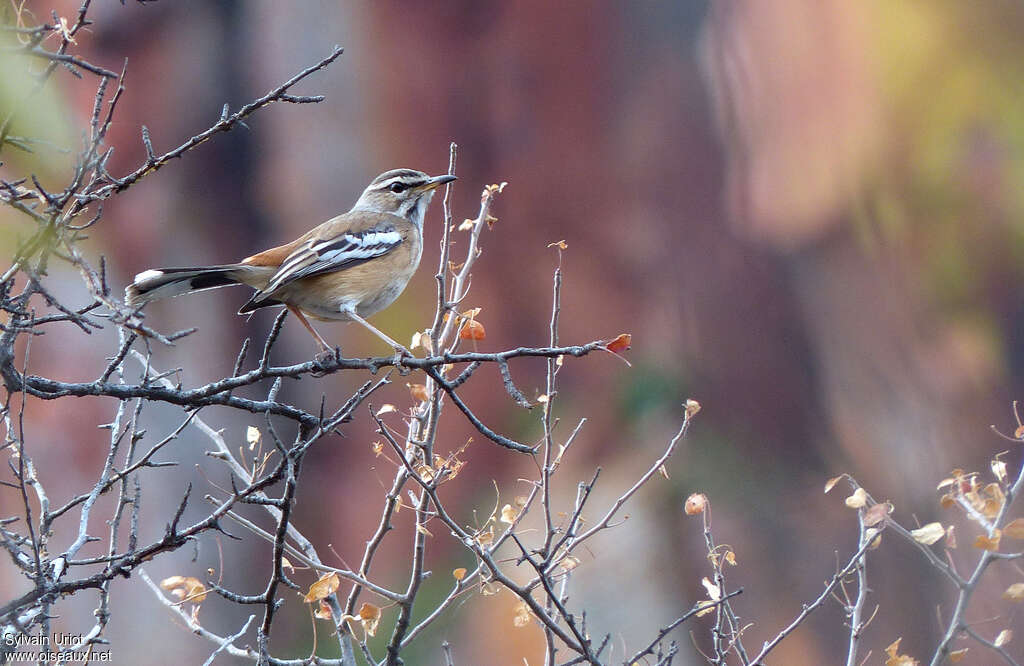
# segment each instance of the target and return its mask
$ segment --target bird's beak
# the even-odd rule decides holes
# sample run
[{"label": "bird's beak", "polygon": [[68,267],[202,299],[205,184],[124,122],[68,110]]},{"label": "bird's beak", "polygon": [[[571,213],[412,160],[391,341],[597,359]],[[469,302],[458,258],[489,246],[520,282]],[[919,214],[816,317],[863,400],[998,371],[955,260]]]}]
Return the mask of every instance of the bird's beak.
[{"label": "bird's beak", "polygon": [[422,189],[430,191],[443,185],[458,180],[454,175],[445,174],[445,175],[436,176],[429,179],[426,183],[421,186]]}]

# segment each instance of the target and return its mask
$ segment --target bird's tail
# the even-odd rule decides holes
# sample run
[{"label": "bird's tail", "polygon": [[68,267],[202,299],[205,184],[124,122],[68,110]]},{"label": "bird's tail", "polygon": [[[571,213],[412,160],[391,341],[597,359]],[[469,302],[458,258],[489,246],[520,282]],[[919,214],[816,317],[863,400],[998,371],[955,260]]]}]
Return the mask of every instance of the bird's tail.
[{"label": "bird's tail", "polygon": [[189,293],[243,283],[239,278],[241,271],[239,265],[223,265],[206,267],[150,269],[136,275],[132,284],[125,288],[125,299],[128,306],[137,307],[153,300],[173,297]]}]

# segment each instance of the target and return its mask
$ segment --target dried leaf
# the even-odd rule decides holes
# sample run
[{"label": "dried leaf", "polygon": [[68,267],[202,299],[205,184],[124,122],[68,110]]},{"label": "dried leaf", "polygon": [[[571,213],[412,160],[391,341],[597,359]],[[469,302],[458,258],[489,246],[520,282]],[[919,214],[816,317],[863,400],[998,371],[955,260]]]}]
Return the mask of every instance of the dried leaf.
[{"label": "dried leaf", "polygon": [[710,613],[714,611],[716,607],[716,603],[708,601],[710,602],[702,602],[697,606],[701,609],[695,613],[696,617],[701,617]]},{"label": "dried leaf", "polygon": [[721,599],[721,593],[720,588],[706,577],[704,577],[701,582],[707,592],[708,596],[714,601],[717,601]]},{"label": "dried leaf", "polygon": [[291,563],[286,557],[282,556],[281,563],[282,561],[282,569],[288,570],[290,573],[294,573],[294,567]]},{"label": "dried leaf", "polygon": [[955,534],[955,525],[950,525],[946,533],[946,547],[950,549],[957,549],[957,542]]},{"label": "dried leaf", "polygon": [[259,428],[251,425],[247,427],[246,434],[246,440],[249,445],[251,451],[260,440],[261,434]]},{"label": "dried leaf", "polygon": [[1024,439],[1024,424],[1016,428],[1013,436],[1017,439]]},{"label": "dried leaf", "polygon": [[475,535],[474,539],[479,546],[484,547],[491,545],[494,540],[494,535],[493,528],[490,528],[486,531],[479,532]]},{"label": "dried leaf", "polygon": [[962,648],[962,649],[951,651],[949,654],[949,658],[951,662],[956,663],[960,662],[966,654],[968,652],[968,648]]},{"label": "dried leaf", "polygon": [[932,545],[945,536],[946,532],[941,523],[933,522],[911,531],[911,534],[917,542],[927,545]]},{"label": "dried leaf", "polygon": [[630,349],[631,341],[631,334],[627,333],[622,333],[612,340],[606,343],[605,347],[610,351],[614,353],[619,354]]},{"label": "dried leaf", "polygon": [[864,524],[869,527],[877,525],[883,521],[892,510],[892,505],[887,502],[873,505],[864,512],[863,519]]},{"label": "dried leaf", "polygon": [[427,402],[430,398],[430,396],[425,385],[423,384],[411,384],[407,383],[411,396],[416,400],[420,402]]},{"label": "dried leaf", "polygon": [[870,543],[869,550],[873,550],[878,548],[881,542],[881,531],[875,528],[868,528],[865,532],[865,541]]},{"label": "dried leaf", "polygon": [[852,495],[848,496],[845,500],[845,504],[850,508],[857,509],[864,507],[866,505],[867,497],[866,491],[862,488],[857,488]]},{"label": "dried leaf", "polygon": [[378,440],[371,445],[371,450],[374,452],[375,456],[380,456],[383,452],[384,445],[382,441]]},{"label": "dried leaf", "polygon": [[484,326],[479,322],[473,319],[471,319],[466,321],[466,322],[459,334],[460,339],[465,339],[477,341],[486,339],[486,332]]},{"label": "dried leaf", "polygon": [[1017,518],[1006,525],[1003,529],[1003,535],[1010,538],[1017,539],[1024,539],[1024,518]]},{"label": "dried leaf", "polygon": [[338,588],[340,584],[340,579],[337,573],[331,572],[324,574],[315,582],[310,586],[309,590],[304,596],[304,602],[309,603],[316,602],[326,598],[335,592]]},{"label": "dried leaf", "polygon": [[385,403],[387,404],[382,405],[380,409],[375,413],[378,418],[381,416],[390,413],[398,411],[393,404]]},{"label": "dried leaf", "polygon": [[725,562],[733,566],[737,565],[735,554],[732,550],[725,551],[724,558]]},{"label": "dried leaf", "polygon": [[1012,631],[1008,629],[1003,629],[997,636],[993,642],[996,647],[1002,647],[1009,643],[1012,639],[1013,635]]},{"label": "dried leaf", "polygon": [[375,605],[364,602],[359,609],[358,614],[361,623],[366,634],[370,636],[375,636],[381,615],[381,609]]},{"label": "dried leaf", "polygon": [[687,418],[691,418],[697,414],[701,410],[701,406],[699,402],[695,400],[691,399],[687,399],[684,404],[684,408],[685,414]]},{"label": "dried leaf", "polygon": [[198,605],[206,599],[207,592],[204,584],[194,577],[177,575],[163,579],[160,583],[161,588],[165,589],[181,602],[190,602]]},{"label": "dried leaf", "polygon": [[994,474],[999,481],[1005,483],[1007,479],[1007,467],[1005,462],[999,459],[991,460],[991,468]]},{"label": "dried leaf", "polygon": [[999,530],[994,530],[992,536],[980,535],[975,539],[974,546],[977,548],[989,551],[998,551],[1001,537],[1001,534]]},{"label": "dried leaf", "polygon": [[567,249],[567,245],[564,239],[556,242],[550,243],[546,246],[549,248],[557,246],[561,250],[563,251]]},{"label": "dried leaf", "polygon": [[915,666],[920,662],[907,655],[898,655],[900,639],[902,638],[898,638],[884,650],[889,658],[885,661],[885,666]]},{"label": "dried leaf", "polygon": [[658,471],[666,480],[670,480],[670,477],[668,472],[664,464],[663,464],[659,466]]},{"label": "dried leaf", "polygon": [[468,231],[472,229],[475,221],[467,218],[458,226],[458,231]]},{"label": "dried leaf", "polygon": [[314,617],[317,619],[326,620],[332,620],[333,618],[332,612],[329,604],[324,600],[320,600],[317,609],[314,613]]},{"label": "dried leaf", "polygon": [[567,555],[559,562],[559,566],[565,571],[570,571],[576,568],[580,563],[579,559],[571,555]]},{"label": "dried leaf", "polygon": [[452,573],[453,577],[456,581],[462,581],[465,577],[467,573],[467,569],[463,567],[455,568]]},{"label": "dried leaf", "polygon": [[1001,595],[1002,599],[1017,602],[1024,601],[1024,583],[1013,583]]},{"label": "dried leaf", "polygon": [[515,605],[514,610],[513,625],[518,628],[521,628],[529,624],[531,617],[528,605],[523,601],[521,600]]},{"label": "dried leaf", "polygon": [[500,520],[502,523],[511,524],[515,521],[518,516],[518,511],[509,504],[505,504],[501,509]]},{"label": "dried leaf", "polygon": [[708,503],[707,497],[701,493],[692,493],[686,500],[684,504],[684,513],[687,515],[697,515],[704,512]]},{"label": "dried leaf", "polygon": [[417,522],[416,528],[417,532],[429,537],[433,536],[431,532],[423,525]]},{"label": "dried leaf", "polygon": [[500,590],[500,586],[490,582],[486,582],[481,584],[480,588],[480,592],[482,596],[492,596],[497,594]]},{"label": "dried leaf", "polygon": [[826,494],[830,492],[839,480],[840,480],[846,475],[842,475],[833,477],[826,482],[824,489],[824,493]]}]

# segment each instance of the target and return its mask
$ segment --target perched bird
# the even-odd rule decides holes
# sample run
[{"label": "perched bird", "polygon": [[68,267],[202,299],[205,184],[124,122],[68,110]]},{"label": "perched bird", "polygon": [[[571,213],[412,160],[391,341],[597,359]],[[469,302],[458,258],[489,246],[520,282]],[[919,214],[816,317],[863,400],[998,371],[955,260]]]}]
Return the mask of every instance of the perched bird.
[{"label": "perched bird", "polygon": [[374,178],[350,211],[324,222],[290,243],[249,256],[238,263],[203,267],[149,269],[138,274],[126,289],[126,303],[136,308],[150,301],[241,283],[257,291],[237,312],[242,315],[263,307],[284,305],[302,322],[325,354],[333,349],[306,319],[356,321],[400,352],[405,348],[365,320],[390,305],[400,295],[419,265],[422,253],[422,230],[425,213],[436,188],[457,179],[453,175],[429,176],[422,172],[408,169],[393,169]]}]

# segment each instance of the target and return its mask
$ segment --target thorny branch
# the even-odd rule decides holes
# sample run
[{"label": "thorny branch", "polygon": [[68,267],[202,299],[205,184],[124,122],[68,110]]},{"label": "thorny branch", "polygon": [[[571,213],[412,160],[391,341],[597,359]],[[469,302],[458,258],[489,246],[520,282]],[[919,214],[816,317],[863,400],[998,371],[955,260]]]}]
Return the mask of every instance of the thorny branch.
[{"label": "thorny branch", "polygon": [[[263,664],[357,664],[353,641],[370,663],[397,664],[412,641],[475,586],[502,585],[520,598],[559,646],[596,665],[610,640],[592,644],[583,612],[570,611],[570,564],[596,474],[578,498],[568,524],[557,524],[551,502],[555,471],[582,429],[584,418],[561,444],[556,442],[552,412],[556,376],[564,360],[607,349],[605,339],[578,345],[560,345],[557,333],[561,268],[557,271],[549,345],[493,352],[459,351],[473,315],[463,313],[477,259],[482,255],[482,233],[495,222],[490,209],[505,185],[486,187],[460,265],[452,262],[453,224],[450,187],[445,193],[442,257],[437,274],[438,300],[431,328],[421,334],[422,358],[325,359],[275,367],[269,360],[286,315],[276,320],[254,369],[246,369],[249,340],[243,345],[230,376],[188,389],[176,371],[160,372],[137,347],[140,342],[171,344],[195,333],[195,328],[166,334],[146,325],[140,313],[125,307],[108,284],[104,258],[97,267],[82,248],[83,232],[102,221],[102,204],[222,132],[230,131],[269,103],[318,103],[323,97],[292,95],[293,86],[340,57],[341,48],[231,114],[226,105],[215,123],[165,153],[158,152],[148,127],[141,130],[145,161],[125,176],[112,175],[107,166],[113,147],[105,143],[127,84],[127,65],[114,72],[70,52],[79,31],[90,24],[86,0],[73,20],[4,29],[20,41],[7,55],[45,63],[30,98],[58,68],[98,77],[92,112],[68,182],[56,187],[34,176],[0,181],[0,203],[22,214],[33,227],[0,277],[0,304],[7,317],[0,327],[0,372],[6,392],[2,415],[12,480],[0,488],[18,492],[24,516],[0,520],[0,545],[31,584],[0,606],[0,636],[50,632],[52,610],[65,596],[95,590],[98,595],[94,625],[64,654],[105,644],[106,625],[115,610],[109,601],[112,584],[136,572],[182,623],[215,646],[206,663],[225,653]],[[305,455],[318,440],[341,429],[390,377],[368,381],[330,411],[326,399],[317,409],[279,399],[281,381],[341,372],[377,373],[394,368],[424,372],[428,398],[414,405],[404,438],[396,438],[381,419],[373,417],[400,459],[379,520],[357,571],[324,564],[315,545],[296,528],[292,509]],[[508,395],[522,408],[534,407],[512,381],[511,361],[544,357],[548,367],[542,474],[511,517],[492,515],[484,529],[465,530],[443,505],[436,489],[459,474],[458,453],[439,457],[434,442],[446,399],[487,439],[511,450],[534,455],[538,449],[496,432],[475,414],[461,392],[480,366],[496,364]],[[114,401],[108,449],[93,483],[54,508],[34,467],[31,428],[24,420],[25,407],[32,402],[96,396]],[[216,580],[194,581],[176,602],[163,591],[185,583],[153,582],[140,565],[217,533],[236,538],[224,528],[228,523],[272,544],[272,562],[261,593],[245,595],[227,589]],[[301,587],[291,579],[286,559],[353,584],[343,604],[332,591],[320,599],[337,626],[338,658],[282,658],[272,654],[270,632],[283,604],[280,589]],[[230,472],[230,487],[205,496],[211,506],[199,520],[186,521],[186,513],[197,511],[191,483],[163,518],[144,512],[141,476],[174,465],[173,444],[197,429],[214,444],[209,454]],[[119,339],[102,372],[93,381],[70,381],[31,372],[29,340],[47,327],[68,323],[86,335],[115,324]],[[455,582],[454,590],[442,603],[415,621],[430,541],[426,524],[438,519],[477,556],[478,566]],[[416,514],[406,587],[397,592],[371,579],[373,561],[406,494]],[[224,406],[266,419],[266,441],[273,445],[250,462],[198,414],[207,406]],[[399,608],[384,650],[378,657],[353,629],[358,601],[364,593]],[[196,610],[210,592],[236,604],[260,604],[263,620],[252,614],[235,632],[219,635],[200,624]],[[51,263],[63,262],[77,271],[90,302],[83,306],[67,307],[48,284]],[[179,406],[186,412],[179,424],[164,435],[147,433],[143,417],[155,402]],[[517,530],[540,497],[547,517],[542,547],[528,549]],[[534,574],[531,582],[517,584],[496,551],[513,542]],[[82,550],[101,539],[94,532],[100,496],[115,494],[104,547],[93,555]],[[10,135],[17,107],[0,124],[0,146],[32,147],[34,139]],[[269,529],[238,513],[244,503],[262,506],[270,520]],[[167,525],[159,539],[144,541],[139,524],[163,519]],[[64,523],[77,517],[77,528],[63,548],[51,543]],[[609,517],[650,477],[649,473],[612,508]],[[449,173],[455,173],[456,147],[451,144]],[[44,49],[44,40],[56,34],[56,50]],[[291,444],[284,443],[281,428],[292,428]],[[508,527],[490,539],[499,523]]]}]

